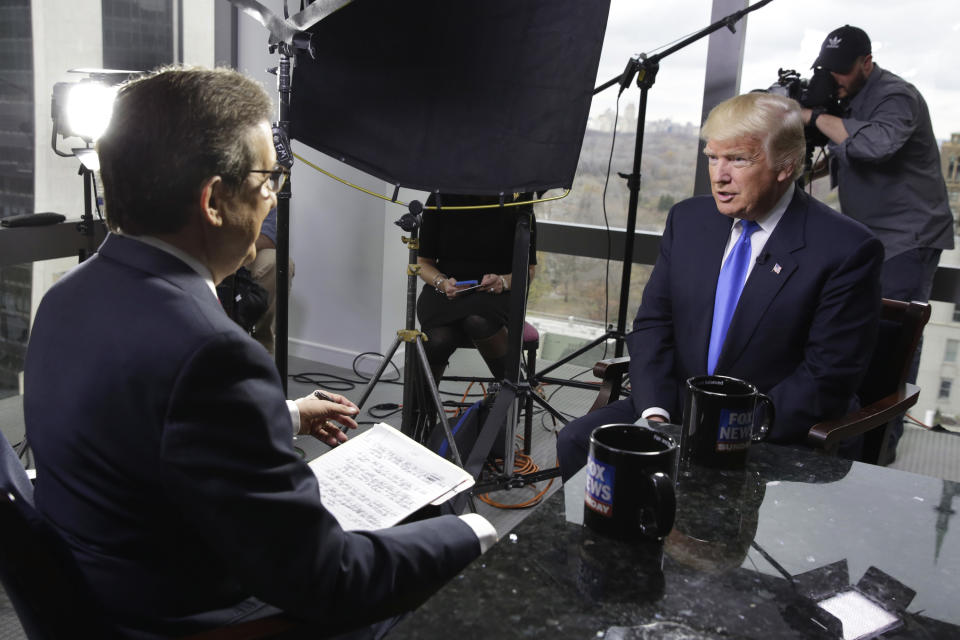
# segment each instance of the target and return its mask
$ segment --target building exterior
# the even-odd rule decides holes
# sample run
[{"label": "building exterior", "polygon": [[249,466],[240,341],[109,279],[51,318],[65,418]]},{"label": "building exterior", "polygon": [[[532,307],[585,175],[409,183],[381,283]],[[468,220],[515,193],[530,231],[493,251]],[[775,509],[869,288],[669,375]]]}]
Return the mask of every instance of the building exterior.
[{"label": "building exterior", "polygon": [[[34,58],[32,49],[31,0],[6,0],[0,7],[0,51],[4,52],[0,60],[0,139],[0,218],[34,212],[34,190],[33,185],[35,142],[34,101]],[[30,323],[32,264],[0,266],[0,398],[18,393],[19,373],[25,352]]]},{"label": "building exterior", "polygon": [[[953,303],[931,301],[932,314],[924,333],[924,340],[920,368],[917,383],[921,388],[920,398],[911,416],[926,423],[933,421],[937,412],[946,417],[960,418],[960,336],[960,309]],[[960,133],[952,133],[949,141],[943,142],[941,146],[941,162],[951,208],[954,215],[956,230],[960,230],[960,226],[957,222],[960,211]],[[941,265],[957,263],[947,253],[941,259]]]}]

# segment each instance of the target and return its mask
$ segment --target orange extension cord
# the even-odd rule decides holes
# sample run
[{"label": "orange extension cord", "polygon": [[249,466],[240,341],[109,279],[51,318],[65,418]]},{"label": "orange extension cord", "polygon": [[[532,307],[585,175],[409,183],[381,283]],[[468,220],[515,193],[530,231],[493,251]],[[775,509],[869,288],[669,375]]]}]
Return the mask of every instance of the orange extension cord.
[{"label": "orange extension cord", "polygon": [[[490,498],[489,493],[478,495],[478,498],[485,503],[496,508],[505,509],[522,509],[531,507],[540,503],[554,482],[555,478],[551,478],[547,485],[528,500],[518,503],[501,503]],[[533,473],[539,470],[539,466],[535,464],[531,457],[515,451],[514,471],[521,474]],[[502,465],[504,460],[498,458],[496,462]],[[531,488],[536,489],[536,485],[530,485]]]}]

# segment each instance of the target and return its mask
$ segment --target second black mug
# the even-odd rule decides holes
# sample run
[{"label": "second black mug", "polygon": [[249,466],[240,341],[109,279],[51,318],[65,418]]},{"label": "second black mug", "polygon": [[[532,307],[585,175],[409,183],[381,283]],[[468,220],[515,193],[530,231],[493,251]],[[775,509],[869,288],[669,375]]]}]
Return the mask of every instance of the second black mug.
[{"label": "second black mug", "polygon": [[687,380],[682,427],[680,459],[683,464],[691,462],[705,466],[721,468],[743,468],[751,442],[763,439],[773,424],[775,413],[773,404],[769,397],[759,392],[755,386],[743,380],[725,376],[707,375],[694,377]]}]

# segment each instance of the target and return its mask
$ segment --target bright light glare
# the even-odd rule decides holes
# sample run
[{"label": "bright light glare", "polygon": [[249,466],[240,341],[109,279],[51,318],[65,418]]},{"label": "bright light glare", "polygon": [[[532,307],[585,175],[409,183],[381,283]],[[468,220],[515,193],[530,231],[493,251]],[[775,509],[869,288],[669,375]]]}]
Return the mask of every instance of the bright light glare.
[{"label": "bright light glare", "polygon": [[94,141],[102,135],[109,123],[112,114],[113,104],[117,92],[118,86],[107,86],[97,82],[80,82],[72,85],[67,93],[64,113],[66,122],[62,124],[62,130],[88,140]]}]

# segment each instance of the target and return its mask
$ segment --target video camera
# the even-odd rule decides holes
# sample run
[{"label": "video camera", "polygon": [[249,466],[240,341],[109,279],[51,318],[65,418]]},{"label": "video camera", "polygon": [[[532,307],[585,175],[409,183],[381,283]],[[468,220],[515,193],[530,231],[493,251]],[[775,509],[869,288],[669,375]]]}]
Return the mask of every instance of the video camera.
[{"label": "video camera", "polygon": [[778,69],[778,81],[766,91],[794,99],[804,107],[812,108],[823,107],[839,116],[839,102],[837,98],[837,85],[829,71],[819,66],[814,72],[810,80],[801,78],[797,71],[790,69]]},{"label": "video camera", "polygon": [[[822,107],[829,115],[842,116],[842,107],[837,95],[837,85],[829,71],[818,66],[809,80],[802,78],[796,70],[779,68],[777,82],[765,91],[796,100],[802,107],[813,108]],[[806,166],[808,170],[812,163],[813,152],[815,148],[824,146],[830,141],[817,127],[808,125],[804,131],[807,143]]]}]

